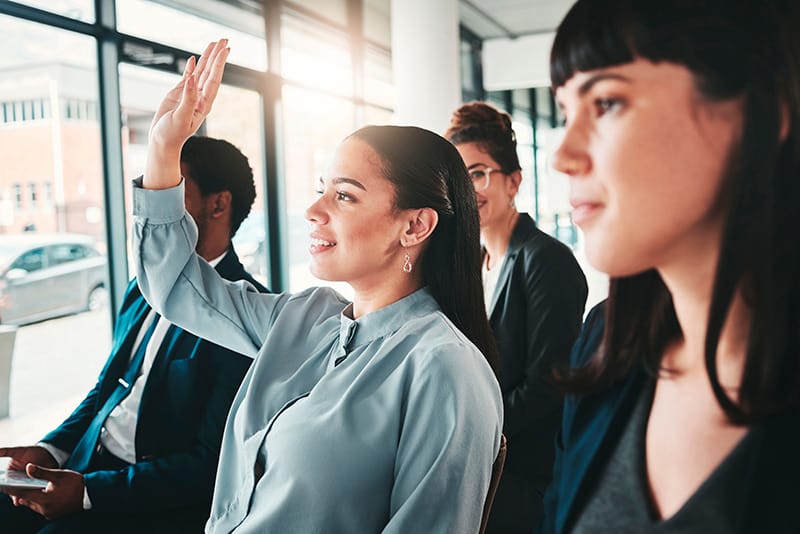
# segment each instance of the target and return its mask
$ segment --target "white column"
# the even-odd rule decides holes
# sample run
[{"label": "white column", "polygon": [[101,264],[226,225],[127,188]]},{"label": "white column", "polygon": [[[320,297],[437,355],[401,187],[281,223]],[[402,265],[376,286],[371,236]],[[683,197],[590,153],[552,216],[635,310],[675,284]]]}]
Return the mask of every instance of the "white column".
[{"label": "white column", "polygon": [[420,126],[442,134],[448,126],[451,114],[461,103],[459,22],[458,0],[391,0],[392,57],[395,92],[395,124]]}]

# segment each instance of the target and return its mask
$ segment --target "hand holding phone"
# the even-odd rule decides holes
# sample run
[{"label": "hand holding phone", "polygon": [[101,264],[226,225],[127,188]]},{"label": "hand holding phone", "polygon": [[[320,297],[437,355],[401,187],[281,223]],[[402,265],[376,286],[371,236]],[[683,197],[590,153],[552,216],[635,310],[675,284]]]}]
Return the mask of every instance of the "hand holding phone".
[{"label": "hand holding phone", "polygon": [[21,489],[40,489],[44,490],[48,485],[48,481],[30,477],[25,472],[21,471],[0,469],[0,489],[10,488]]}]

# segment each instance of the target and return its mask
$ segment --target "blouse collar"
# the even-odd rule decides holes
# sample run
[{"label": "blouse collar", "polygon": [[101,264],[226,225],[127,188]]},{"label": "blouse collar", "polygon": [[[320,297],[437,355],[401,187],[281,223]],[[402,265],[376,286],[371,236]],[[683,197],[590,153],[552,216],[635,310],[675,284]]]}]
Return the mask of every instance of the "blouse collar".
[{"label": "blouse collar", "polygon": [[343,351],[349,351],[359,346],[388,335],[396,331],[402,326],[415,318],[427,315],[441,309],[426,286],[389,305],[355,319],[351,319],[353,303],[351,303],[340,313],[340,321],[339,346]]}]

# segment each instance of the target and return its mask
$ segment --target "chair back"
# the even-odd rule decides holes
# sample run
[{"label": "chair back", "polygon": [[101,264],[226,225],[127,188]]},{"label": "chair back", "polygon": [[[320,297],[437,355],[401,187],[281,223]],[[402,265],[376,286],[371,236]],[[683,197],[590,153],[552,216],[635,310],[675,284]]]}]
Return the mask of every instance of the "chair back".
[{"label": "chair back", "polygon": [[501,433],[500,447],[492,468],[492,473],[490,483],[484,505],[479,534],[484,534],[493,502],[499,483],[502,474],[506,456],[507,448],[507,441],[505,436]]}]

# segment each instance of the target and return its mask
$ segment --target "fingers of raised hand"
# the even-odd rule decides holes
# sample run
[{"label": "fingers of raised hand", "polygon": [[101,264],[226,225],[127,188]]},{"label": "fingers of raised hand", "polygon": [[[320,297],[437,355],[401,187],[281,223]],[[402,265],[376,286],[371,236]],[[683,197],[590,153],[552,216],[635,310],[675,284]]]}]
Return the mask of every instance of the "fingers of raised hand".
[{"label": "fingers of raised hand", "polygon": [[209,79],[217,76],[221,79],[222,72],[219,68],[220,59],[222,59],[222,65],[224,68],[224,62],[227,57],[227,50],[228,39],[222,39],[209,45],[206,50],[201,61],[203,65],[203,70],[197,69],[198,81],[198,87],[201,91],[205,90],[206,84]]},{"label": "fingers of raised hand", "polygon": [[217,44],[217,41],[213,41],[207,45],[195,67],[194,70],[198,75],[201,75],[205,68],[213,51]]},{"label": "fingers of raised hand", "polygon": [[[186,82],[184,86],[181,98],[173,113],[173,120],[182,128],[190,130],[194,130],[198,124],[194,116],[195,110],[199,99],[199,95],[196,86],[196,80],[192,75]],[[187,135],[191,135],[190,131]]]},{"label": "fingers of raised hand", "polygon": [[181,82],[179,82],[178,86],[181,86],[184,81],[190,76],[194,73],[197,67],[197,61],[195,56],[190,56],[185,65],[183,74]]}]

